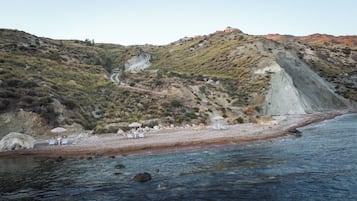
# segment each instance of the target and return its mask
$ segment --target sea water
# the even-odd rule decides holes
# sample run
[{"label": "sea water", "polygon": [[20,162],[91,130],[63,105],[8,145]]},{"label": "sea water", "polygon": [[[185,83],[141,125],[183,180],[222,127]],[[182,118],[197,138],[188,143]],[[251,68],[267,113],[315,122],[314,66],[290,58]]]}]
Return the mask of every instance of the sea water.
[{"label": "sea water", "polygon": [[[350,114],[302,128],[302,137],[287,136],[268,141],[211,148],[181,151],[173,151],[169,153],[153,154],[146,153],[112,158],[105,157],[60,159],[32,158],[27,157],[12,159],[0,159],[0,200],[132,200],[272,200],[276,201],[299,200],[357,200],[357,114]],[[143,183],[133,182],[133,177],[139,172],[147,172],[151,174],[153,180]],[[126,167],[122,169],[114,168],[119,163]]]}]

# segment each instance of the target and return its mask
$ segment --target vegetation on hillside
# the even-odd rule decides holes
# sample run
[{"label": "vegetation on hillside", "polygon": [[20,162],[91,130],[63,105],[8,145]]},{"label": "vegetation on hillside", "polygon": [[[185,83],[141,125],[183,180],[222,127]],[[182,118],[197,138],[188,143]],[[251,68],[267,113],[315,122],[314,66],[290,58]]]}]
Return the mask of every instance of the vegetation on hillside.
[{"label": "vegetation on hillside", "polygon": [[[195,123],[209,123],[212,114],[223,116],[230,123],[255,122],[260,113],[265,94],[269,86],[270,75],[254,73],[262,60],[269,59],[269,54],[256,45],[263,38],[244,34],[239,31],[225,32],[218,32],[205,36],[185,38],[165,46],[125,46],[110,44],[98,44],[91,40],[55,40],[37,37],[20,31],[1,29],[0,37],[0,114],[16,111],[20,109],[38,114],[52,127],[77,123],[88,129],[94,129],[97,133],[108,132],[115,132],[119,127],[125,129],[130,122],[137,121],[149,126],[160,124],[172,124],[181,125]],[[356,73],[356,49],[333,49],[307,46],[317,54],[312,60],[300,44],[294,48],[306,62],[310,64],[319,74],[336,84],[336,90],[342,95],[353,100],[357,100],[355,85],[348,83]],[[117,69],[123,70],[125,62],[143,51],[151,55],[151,66],[140,73],[123,72],[120,77],[124,85],[119,85],[110,81],[110,74]]]}]

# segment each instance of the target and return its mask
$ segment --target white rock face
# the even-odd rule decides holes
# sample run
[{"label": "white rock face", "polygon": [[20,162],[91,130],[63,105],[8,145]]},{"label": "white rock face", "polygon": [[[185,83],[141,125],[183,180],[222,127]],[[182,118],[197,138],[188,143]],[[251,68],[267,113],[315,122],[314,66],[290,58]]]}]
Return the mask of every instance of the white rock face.
[{"label": "white rock face", "polygon": [[133,57],[126,62],[124,66],[125,66],[125,70],[130,72],[135,73],[143,70],[149,67],[151,64],[150,59],[151,61],[151,55],[147,53],[141,53],[138,55]]},{"label": "white rock face", "polygon": [[344,109],[350,107],[351,103],[334,92],[333,87],[319,76],[307,65],[298,58],[294,52],[285,52],[274,50],[273,53],[275,57],[275,61],[272,65],[255,72],[255,73],[260,74],[268,73],[271,74],[270,86],[263,105],[263,114],[268,115],[300,114],[318,112],[335,109]]},{"label": "white rock face", "polygon": [[32,137],[28,135],[14,132],[10,132],[10,133],[2,138],[0,142],[0,151],[7,151],[23,149],[31,149],[33,148],[35,143],[35,139]]},{"label": "white rock face", "polygon": [[297,90],[294,86],[291,77],[278,65],[274,65],[275,71],[271,76],[271,80],[270,81],[271,87],[268,92],[266,96],[266,100],[263,106],[263,114],[273,114],[277,115],[284,114],[305,114],[305,109],[299,96],[299,92]]}]

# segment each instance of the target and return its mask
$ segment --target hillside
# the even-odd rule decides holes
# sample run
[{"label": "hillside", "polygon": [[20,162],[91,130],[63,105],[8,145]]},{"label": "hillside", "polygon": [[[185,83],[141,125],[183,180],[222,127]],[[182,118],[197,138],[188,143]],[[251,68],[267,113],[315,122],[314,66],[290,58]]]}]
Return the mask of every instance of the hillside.
[{"label": "hillside", "polygon": [[357,81],[356,46],[340,47],[315,46],[294,40],[278,43],[260,36],[252,36],[243,33],[239,30],[232,28],[202,36],[184,38],[165,46],[124,46],[112,44],[96,44],[92,41],[68,40],[54,40],[35,36],[21,31],[0,29],[0,136],[12,131],[24,132],[34,135],[47,135],[51,127],[64,126],[74,129],[94,129],[96,133],[115,132],[119,128],[126,129],[128,124],[136,120],[148,126],[173,124],[178,125],[208,123],[217,115],[223,116],[228,123],[254,122],[262,115],[305,113],[350,107],[352,102],[357,100],[356,85]]}]

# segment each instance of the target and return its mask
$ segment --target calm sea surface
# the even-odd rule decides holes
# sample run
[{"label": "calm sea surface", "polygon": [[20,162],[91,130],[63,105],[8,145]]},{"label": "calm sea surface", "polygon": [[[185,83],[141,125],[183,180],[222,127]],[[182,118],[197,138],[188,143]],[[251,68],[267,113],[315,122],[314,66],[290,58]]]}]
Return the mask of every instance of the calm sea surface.
[{"label": "calm sea surface", "polygon": [[[0,159],[0,200],[136,200],[260,200],[289,201],[316,200],[327,201],[344,200],[357,201],[357,114],[349,114],[328,121],[302,128],[302,137],[298,138],[291,136],[276,139],[270,142],[261,142],[257,143],[168,153],[164,154],[144,154],[113,158],[103,157],[95,157],[91,160],[75,158],[61,160],[41,158]],[[149,172],[152,176],[152,180],[145,183],[138,183],[131,180],[139,172]],[[125,165],[124,169],[114,169],[117,164]]]}]

